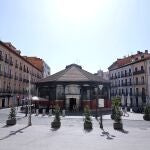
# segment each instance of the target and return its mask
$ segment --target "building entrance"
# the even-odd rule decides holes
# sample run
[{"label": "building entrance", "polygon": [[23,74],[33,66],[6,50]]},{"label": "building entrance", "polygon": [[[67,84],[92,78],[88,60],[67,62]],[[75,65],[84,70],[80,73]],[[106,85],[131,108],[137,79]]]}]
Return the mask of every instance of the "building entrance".
[{"label": "building entrance", "polygon": [[70,110],[71,111],[75,111],[76,107],[76,98],[70,98],[70,108],[69,106]]},{"label": "building entrance", "polygon": [[2,108],[5,107],[5,99],[2,99]]}]

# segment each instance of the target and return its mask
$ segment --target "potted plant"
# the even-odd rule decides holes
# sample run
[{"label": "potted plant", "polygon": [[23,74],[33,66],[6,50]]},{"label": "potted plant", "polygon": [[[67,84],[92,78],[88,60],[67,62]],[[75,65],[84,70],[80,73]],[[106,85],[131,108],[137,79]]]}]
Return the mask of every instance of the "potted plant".
[{"label": "potted plant", "polygon": [[112,111],[111,118],[113,121],[115,117],[115,108],[116,107],[112,106],[112,110],[111,113]]},{"label": "potted plant", "polygon": [[16,112],[15,107],[11,106],[10,108],[10,112],[8,118],[7,122],[6,120],[6,125],[15,125],[16,123]]},{"label": "potted plant", "polygon": [[111,115],[111,119],[114,120],[115,116],[115,111],[116,113],[115,109],[116,107],[120,107],[121,99],[119,97],[115,97],[112,101],[112,108]]},{"label": "potted plant", "polygon": [[92,129],[92,122],[90,114],[89,107],[87,106],[85,106],[84,111],[85,118],[84,121],[84,129],[90,129],[88,130]]},{"label": "potted plant", "polygon": [[115,108],[115,114],[113,126],[115,130],[122,130],[123,128],[123,126],[121,116],[121,111],[117,108]]},{"label": "potted plant", "polygon": [[51,123],[51,127],[54,128],[60,128],[61,124],[60,119],[60,109],[58,105],[57,104],[54,111],[55,115],[53,122]]},{"label": "potted plant", "polygon": [[144,109],[144,114],[143,119],[147,121],[150,121],[150,105],[147,104]]},{"label": "potted plant", "polygon": [[113,126],[115,130],[122,130],[123,128],[122,119],[121,118],[122,114],[120,110],[120,107],[121,99],[118,97],[114,99],[113,99],[112,103],[113,101],[114,113],[114,121]]}]

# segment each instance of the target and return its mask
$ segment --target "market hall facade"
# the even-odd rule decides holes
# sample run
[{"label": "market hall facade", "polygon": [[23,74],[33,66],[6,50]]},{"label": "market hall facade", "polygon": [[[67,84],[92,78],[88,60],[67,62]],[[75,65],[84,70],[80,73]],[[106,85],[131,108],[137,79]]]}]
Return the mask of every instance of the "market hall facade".
[{"label": "market hall facade", "polygon": [[[47,106],[53,106],[57,104],[63,109],[69,110],[73,110],[74,108],[77,110],[83,110],[83,109],[87,104],[91,110],[92,110],[96,109],[97,103],[97,99],[102,98],[100,99],[104,99],[104,107],[111,107],[110,94],[110,85],[109,81],[102,79],[99,77],[82,69],[82,67],[76,64],[72,64],[67,66],[64,70],[58,72],[46,78],[40,80],[36,85],[37,86],[38,96],[41,97],[48,99]],[[102,90],[98,89],[97,93],[95,89],[99,86],[97,85],[103,85],[103,86]]]}]

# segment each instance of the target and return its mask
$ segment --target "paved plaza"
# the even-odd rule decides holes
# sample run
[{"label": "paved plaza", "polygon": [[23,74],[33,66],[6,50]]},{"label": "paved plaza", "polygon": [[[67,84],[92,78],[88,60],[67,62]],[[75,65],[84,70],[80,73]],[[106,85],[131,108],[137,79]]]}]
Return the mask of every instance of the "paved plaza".
[{"label": "paved plaza", "polygon": [[135,149],[136,150],[149,150],[150,146],[150,122],[144,121],[142,118],[142,114],[129,113],[129,116],[123,117],[123,123],[124,131],[117,131],[113,129],[113,122],[110,118],[110,115],[103,115],[104,121],[103,119],[104,130],[100,130],[98,121],[92,116],[93,127],[92,131],[88,132],[83,129],[83,116],[71,116],[61,117],[61,125],[60,129],[56,130],[51,129],[50,124],[53,120],[53,116],[50,117],[46,115],[44,116],[40,115],[38,116],[32,115],[32,126],[27,127],[27,121],[28,123],[27,117],[24,117],[24,114],[18,113],[17,116],[17,124],[13,126],[7,127],[5,126],[5,122],[7,110],[0,110],[0,150],[42,150],[79,150],[77,149],[84,150],[113,150],[111,149],[131,150]]}]

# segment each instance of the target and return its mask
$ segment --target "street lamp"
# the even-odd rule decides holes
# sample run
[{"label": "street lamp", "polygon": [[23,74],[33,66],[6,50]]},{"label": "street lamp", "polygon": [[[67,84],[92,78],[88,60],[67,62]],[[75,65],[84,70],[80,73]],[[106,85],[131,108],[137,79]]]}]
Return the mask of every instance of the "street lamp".
[{"label": "street lamp", "polygon": [[[100,116],[100,128],[103,129],[103,120],[102,115],[102,111],[101,109]],[[103,85],[99,85],[100,93],[103,87]]]},{"label": "street lamp", "polygon": [[29,96],[28,94],[29,98],[28,101],[29,99],[28,104],[28,114],[29,112],[28,117],[28,126],[31,126],[32,125],[31,120],[31,82],[30,84],[31,77],[29,73],[29,91],[28,89],[29,93],[28,91]]},{"label": "street lamp", "polygon": [[[98,116],[98,106],[99,104],[98,104],[98,92],[99,90],[101,91],[103,87],[103,85],[99,85],[95,88],[95,92],[96,92],[96,114],[95,114],[95,117],[97,119]],[[102,114],[102,113],[101,114]],[[101,115],[102,116],[102,115]],[[101,118],[102,118],[102,117]]]}]

